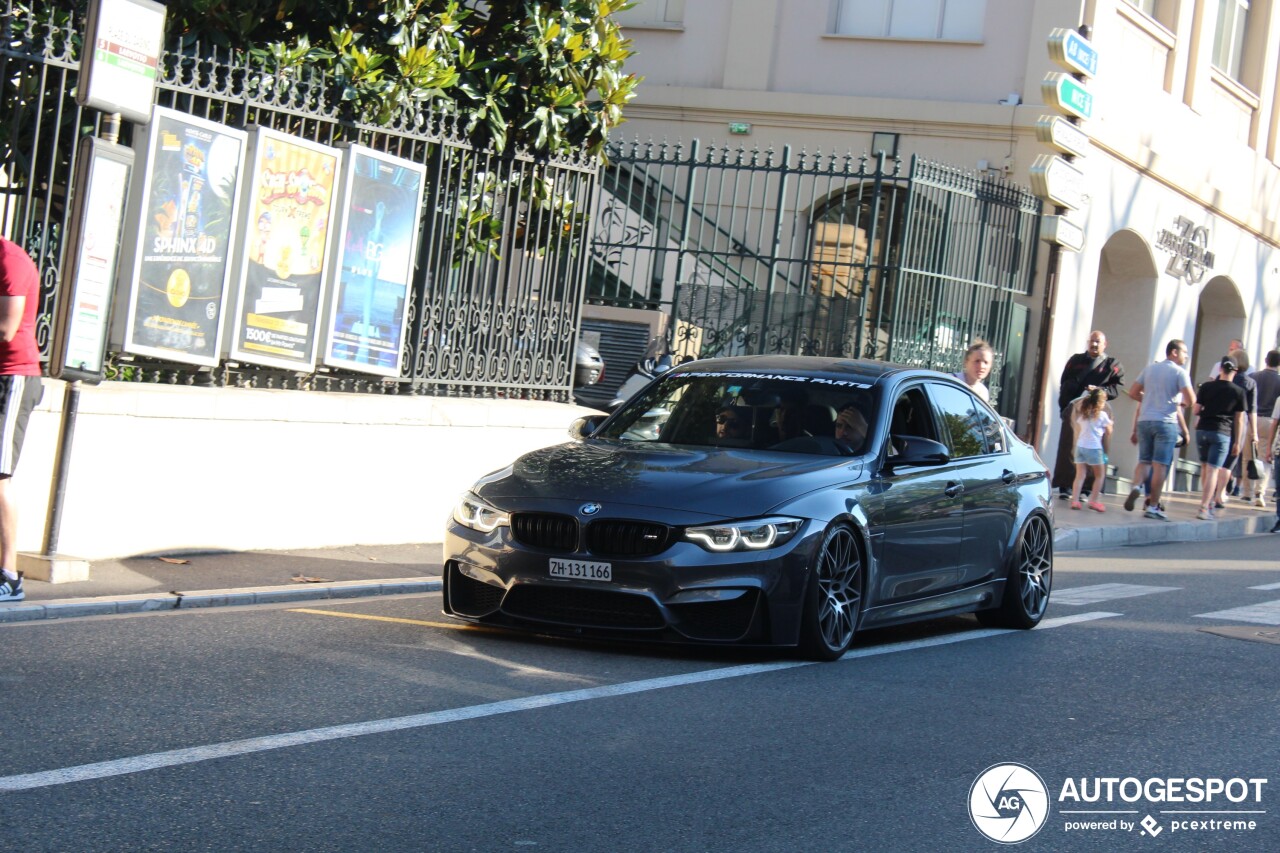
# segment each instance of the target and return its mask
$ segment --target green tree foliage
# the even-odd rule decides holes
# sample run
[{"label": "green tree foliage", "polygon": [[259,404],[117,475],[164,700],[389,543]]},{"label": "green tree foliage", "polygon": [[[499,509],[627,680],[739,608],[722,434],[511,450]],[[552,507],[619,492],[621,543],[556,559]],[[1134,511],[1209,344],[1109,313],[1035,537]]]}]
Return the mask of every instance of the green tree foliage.
[{"label": "green tree foliage", "polygon": [[[285,80],[312,68],[329,72],[336,82],[336,95],[353,120],[386,125],[395,116],[438,101],[455,105],[472,140],[502,150],[518,147],[541,153],[565,153],[582,148],[595,155],[602,151],[611,130],[623,121],[622,108],[633,96],[639,79],[622,71],[631,47],[609,15],[631,4],[622,0],[496,0],[488,3],[439,0],[173,0],[167,4],[170,35],[182,53],[197,55],[212,46],[270,59],[274,72]],[[88,2],[26,2],[18,4],[18,20],[64,21],[71,6],[82,15]]]}]

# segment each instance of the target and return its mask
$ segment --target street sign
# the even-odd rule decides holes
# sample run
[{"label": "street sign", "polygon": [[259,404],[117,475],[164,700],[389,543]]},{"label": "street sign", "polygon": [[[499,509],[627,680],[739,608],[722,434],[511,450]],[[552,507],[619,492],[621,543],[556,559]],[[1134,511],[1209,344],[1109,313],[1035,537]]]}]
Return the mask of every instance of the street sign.
[{"label": "street sign", "polygon": [[1081,209],[1086,203],[1086,187],[1085,174],[1073,164],[1055,155],[1040,155],[1033,163],[1030,174],[1033,192],[1038,196],[1048,200],[1057,205],[1075,210]]},{"label": "street sign", "polygon": [[127,120],[142,124],[150,122],[164,38],[166,6],[153,0],[98,0],[90,6],[87,29],[80,65],[80,84],[76,91],[77,103],[109,113],[119,113]]},{"label": "street sign", "polygon": [[1051,146],[1064,153],[1084,157],[1091,151],[1091,138],[1076,125],[1062,116],[1042,116],[1038,121],[1036,127],[1036,136],[1038,141]]},{"label": "street sign", "polygon": [[1097,74],[1098,52],[1087,39],[1075,30],[1060,28],[1056,28],[1051,31],[1048,44],[1050,58],[1069,71],[1092,77]]},{"label": "street sign", "polygon": [[1048,215],[1043,218],[1041,233],[1041,239],[1047,242],[1055,243],[1065,249],[1076,252],[1081,251],[1085,243],[1083,227],[1063,215]]},{"label": "street sign", "polygon": [[1042,93],[1046,103],[1060,112],[1086,119],[1091,117],[1093,106],[1093,96],[1082,81],[1077,80],[1070,75],[1060,72],[1052,72],[1047,74],[1042,82]]}]

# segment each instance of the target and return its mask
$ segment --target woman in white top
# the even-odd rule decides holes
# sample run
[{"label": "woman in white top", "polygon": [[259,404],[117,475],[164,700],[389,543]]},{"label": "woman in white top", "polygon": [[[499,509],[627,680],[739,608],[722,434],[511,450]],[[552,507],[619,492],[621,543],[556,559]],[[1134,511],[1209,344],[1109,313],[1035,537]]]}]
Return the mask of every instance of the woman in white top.
[{"label": "woman in white top", "polygon": [[985,378],[989,375],[993,361],[993,350],[985,341],[977,340],[965,351],[964,368],[961,372],[953,374],[956,378],[961,380],[975,393],[985,401],[990,401],[989,390],[984,382]]}]

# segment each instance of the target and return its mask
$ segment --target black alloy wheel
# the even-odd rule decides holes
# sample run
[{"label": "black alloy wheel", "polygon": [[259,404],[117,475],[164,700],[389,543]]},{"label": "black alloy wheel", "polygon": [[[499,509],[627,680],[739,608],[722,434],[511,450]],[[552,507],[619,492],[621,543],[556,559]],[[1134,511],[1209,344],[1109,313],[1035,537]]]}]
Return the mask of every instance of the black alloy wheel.
[{"label": "black alloy wheel", "polygon": [[801,631],[800,650],[806,658],[823,661],[833,661],[841,657],[851,645],[862,616],[864,568],[861,546],[854,531],[841,523],[827,530],[817,551],[808,585]]},{"label": "black alloy wheel", "polygon": [[980,623],[988,626],[1029,630],[1039,624],[1047,608],[1052,586],[1053,560],[1053,543],[1051,527],[1042,516],[1034,515],[1028,519],[1021,532],[1013,556],[1012,565],[1001,604],[997,609],[977,612]]}]

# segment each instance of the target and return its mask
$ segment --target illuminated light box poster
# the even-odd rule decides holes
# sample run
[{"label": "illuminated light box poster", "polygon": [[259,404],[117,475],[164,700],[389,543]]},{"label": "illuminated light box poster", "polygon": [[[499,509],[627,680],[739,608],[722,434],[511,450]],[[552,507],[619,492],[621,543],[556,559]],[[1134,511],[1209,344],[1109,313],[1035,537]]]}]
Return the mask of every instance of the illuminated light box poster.
[{"label": "illuminated light box poster", "polygon": [[426,166],[353,144],[347,149],[339,227],[335,250],[334,274],[327,340],[323,361],[326,365],[393,377],[399,376],[409,290],[414,268]]},{"label": "illuminated light box poster", "polygon": [[251,172],[246,187],[245,217],[242,224],[240,282],[230,354],[233,359],[304,372],[315,369],[319,314],[321,308],[336,187],[341,163],[341,151],[324,145],[259,127],[252,138]]},{"label": "illuminated light box poster", "polygon": [[144,143],[140,213],[122,348],[127,352],[198,365],[215,366],[219,360],[227,286],[232,266],[231,257],[247,138],[244,132],[168,109],[156,108]]}]

